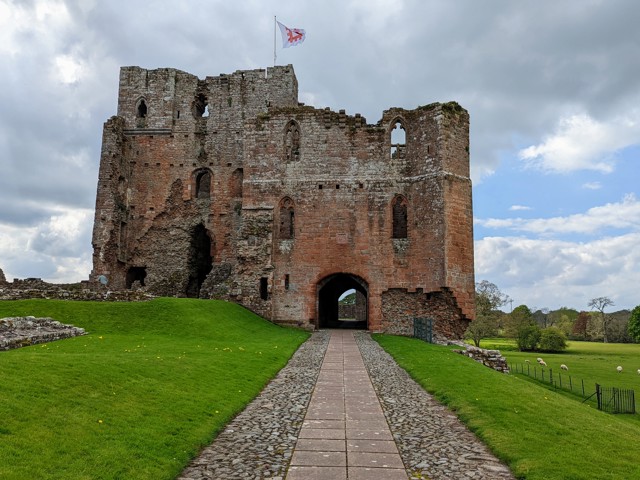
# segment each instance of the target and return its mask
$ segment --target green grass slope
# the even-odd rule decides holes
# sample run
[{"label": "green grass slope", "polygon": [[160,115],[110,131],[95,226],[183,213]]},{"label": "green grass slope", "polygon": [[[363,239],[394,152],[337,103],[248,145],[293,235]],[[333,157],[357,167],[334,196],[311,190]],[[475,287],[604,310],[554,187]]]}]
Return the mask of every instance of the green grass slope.
[{"label": "green grass slope", "polygon": [[285,364],[296,349],[309,335],[304,332],[275,326],[238,306],[224,302],[166,298],[140,303],[72,302],[48,300],[0,301],[0,317],[29,315],[46,316],[87,329],[89,335],[0,353],[0,478],[8,480],[32,478],[49,479],[173,479],[204,445],[208,444],[220,429],[248,403]]},{"label": "green grass slope", "polygon": [[498,373],[444,347],[425,343],[416,339],[383,335],[375,335],[376,339],[416,381],[455,411],[458,416],[507,464],[518,478],[531,480],[640,479],[640,425],[625,418],[600,412],[586,405],[515,376]]}]

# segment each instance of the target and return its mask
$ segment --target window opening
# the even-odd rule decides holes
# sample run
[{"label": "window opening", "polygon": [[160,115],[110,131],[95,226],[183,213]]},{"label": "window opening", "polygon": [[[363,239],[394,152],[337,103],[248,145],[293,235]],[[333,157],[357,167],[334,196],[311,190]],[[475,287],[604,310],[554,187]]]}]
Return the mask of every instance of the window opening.
[{"label": "window opening", "polygon": [[260,298],[263,300],[268,300],[268,278],[266,277],[261,277],[260,280],[260,286],[259,284],[260,292]]},{"label": "window opening", "polygon": [[137,110],[137,114],[138,118],[146,118],[147,114],[147,107],[144,99],[140,99]]},{"label": "window opening", "polygon": [[211,177],[211,173],[207,170],[203,170],[196,175],[196,198],[210,198]]},{"label": "window opening", "polygon": [[405,158],[406,142],[406,133],[403,125],[401,121],[397,120],[394,125],[394,127],[391,131],[391,136],[390,140],[391,146],[391,159],[401,158]]},{"label": "window opening", "polygon": [[205,116],[205,112],[209,112],[207,108],[208,104],[206,97],[202,94],[198,94],[194,100],[192,107],[194,117],[198,118]]},{"label": "window opening", "polygon": [[289,290],[290,282],[290,276],[289,274],[285,274],[284,284],[285,290]]},{"label": "window opening", "polygon": [[393,227],[392,238],[396,239],[407,238],[407,200],[403,196],[398,195],[394,199],[392,203]]},{"label": "window opening", "polygon": [[280,239],[285,240],[294,238],[295,230],[295,213],[293,200],[287,197],[280,202]]},{"label": "window opening", "polygon": [[299,160],[300,148],[300,133],[298,125],[293,119],[287,126],[285,134],[285,161],[295,161]]}]

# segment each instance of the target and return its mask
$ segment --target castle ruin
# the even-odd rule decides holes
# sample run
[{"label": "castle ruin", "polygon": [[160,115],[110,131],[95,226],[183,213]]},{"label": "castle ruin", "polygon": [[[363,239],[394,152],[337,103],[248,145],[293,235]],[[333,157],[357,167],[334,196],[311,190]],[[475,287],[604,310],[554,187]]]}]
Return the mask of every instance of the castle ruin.
[{"label": "castle ruin", "polygon": [[384,111],[378,124],[368,124],[361,115],[315,108],[298,103],[298,84],[292,65],[201,78],[172,68],[149,70],[133,66],[121,68],[117,114],[104,124],[93,236],[93,282],[107,282],[111,289],[141,289],[157,295],[224,299],[241,304],[273,322],[315,328],[339,326],[338,300],[345,291],[356,290],[356,321],[369,330],[412,335],[414,317],[432,317],[434,339],[460,338],[474,314],[474,273],[468,113],[456,103],[437,103],[410,110],[395,108]]}]

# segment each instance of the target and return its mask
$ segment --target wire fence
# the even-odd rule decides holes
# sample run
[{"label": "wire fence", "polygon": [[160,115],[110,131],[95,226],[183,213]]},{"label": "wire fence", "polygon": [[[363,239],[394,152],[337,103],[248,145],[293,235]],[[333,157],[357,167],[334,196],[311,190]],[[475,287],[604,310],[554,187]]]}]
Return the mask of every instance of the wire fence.
[{"label": "wire fence", "polygon": [[583,379],[574,378],[567,373],[558,372],[554,373],[553,369],[527,363],[516,363],[511,365],[511,369],[512,373],[526,375],[531,378],[542,383],[549,385],[556,389],[567,391],[579,396],[583,399],[583,403],[589,403],[601,410],[610,413],[636,413],[635,398],[634,390],[628,389],[622,389],[614,387],[603,387],[596,383],[594,387],[586,386]]}]

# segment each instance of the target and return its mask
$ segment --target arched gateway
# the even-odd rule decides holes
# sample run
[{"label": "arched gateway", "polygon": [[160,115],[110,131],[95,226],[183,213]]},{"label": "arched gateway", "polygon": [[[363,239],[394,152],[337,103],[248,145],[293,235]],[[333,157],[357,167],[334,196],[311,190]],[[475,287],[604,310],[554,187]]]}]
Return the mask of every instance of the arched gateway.
[{"label": "arched gateway", "polygon": [[[323,278],[317,285],[317,308],[318,328],[345,328],[368,329],[368,285],[366,281],[358,276],[346,273],[338,273]],[[342,294],[350,290],[355,290],[355,302],[353,315],[350,315],[348,319],[341,318],[340,313],[339,300]]]}]

